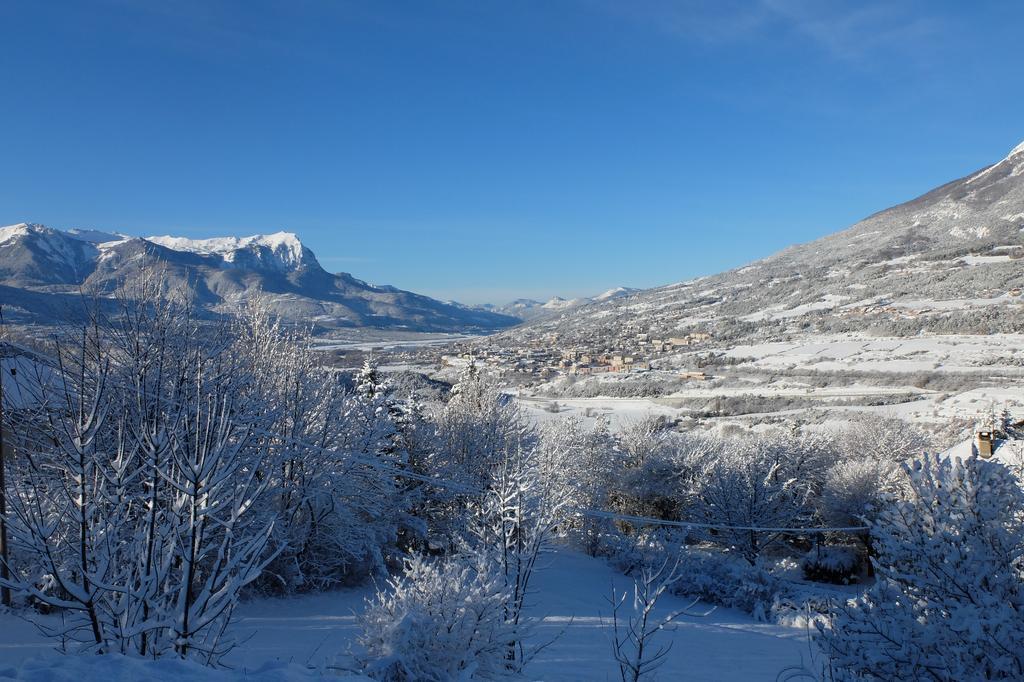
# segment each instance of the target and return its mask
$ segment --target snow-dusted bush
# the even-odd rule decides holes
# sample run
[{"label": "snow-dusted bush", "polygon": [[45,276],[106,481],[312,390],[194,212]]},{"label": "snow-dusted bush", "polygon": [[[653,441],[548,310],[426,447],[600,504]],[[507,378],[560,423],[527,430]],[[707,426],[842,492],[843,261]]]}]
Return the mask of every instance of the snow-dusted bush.
[{"label": "snow-dusted bush", "polygon": [[854,547],[839,545],[819,545],[808,552],[801,561],[801,567],[804,577],[811,581],[839,584],[848,584],[856,580],[862,564],[861,553]]},{"label": "snow-dusted bush", "polygon": [[474,556],[461,555],[433,562],[417,557],[408,559],[403,574],[389,581],[388,588],[370,601],[362,619],[362,634],[359,641],[367,651],[363,661],[364,672],[375,679],[391,682],[448,682],[452,680],[491,680],[509,677],[508,643],[520,637],[517,627],[506,620],[505,608],[510,596],[493,558],[482,554]]},{"label": "snow-dusted bush", "polygon": [[678,571],[679,578],[672,587],[674,593],[700,599],[706,602],[739,609],[754,615],[756,619],[764,621],[769,619],[774,605],[787,594],[784,583],[760,566],[754,566],[733,556],[693,549],[687,549],[681,553]]},{"label": "snow-dusted bush", "polygon": [[857,458],[839,461],[827,471],[818,502],[819,514],[827,524],[837,526],[858,526],[863,524],[865,518],[871,518],[881,507],[885,496],[898,491],[902,475],[898,465],[889,461],[867,458]]},{"label": "snow-dusted bush", "polygon": [[682,519],[694,504],[695,492],[700,480],[710,461],[716,458],[723,445],[721,440],[690,435],[666,433],[658,439],[658,446],[642,458],[640,462],[626,468],[617,476],[613,489],[615,510],[626,514],[672,520]]},{"label": "snow-dusted bush", "polygon": [[830,657],[836,679],[1010,680],[1024,678],[1024,491],[1005,466],[973,458],[963,461],[927,457],[905,467],[909,480],[910,494],[884,508],[874,525],[877,583],[862,597],[836,606],[829,627],[821,627],[821,644]]},{"label": "snow-dusted bush", "polygon": [[608,544],[616,550],[609,558],[611,564],[624,573],[631,575],[663,564],[668,556],[676,567],[672,590],[675,594],[752,613],[761,620],[769,619],[776,605],[790,596],[785,582],[775,577],[762,561],[753,566],[735,554],[685,545],[680,542],[687,534],[682,531],[660,528],[642,532],[634,536],[619,536]]},{"label": "snow-dusted bush", "polygon": [[843,432],[840,439],[841,447],[847,458],[860,459],[869,459],[899,463],[918,458],[933,448],[929,437],[913,425],[898,417],[873,415],[862,415],[853,420]]}]

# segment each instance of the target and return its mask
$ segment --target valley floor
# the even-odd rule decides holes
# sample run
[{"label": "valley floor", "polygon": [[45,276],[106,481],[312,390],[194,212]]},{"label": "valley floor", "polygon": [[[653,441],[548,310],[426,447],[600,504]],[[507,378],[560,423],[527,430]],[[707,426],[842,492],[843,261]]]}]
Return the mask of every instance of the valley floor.
[{"label": "valley floor", "polygon": [[[544,619],[536,638],[540,643],[558,637],[527,669],[527,679],[595,681],[618,680],[618,671],[611,655],[608,596],[613,583],[620,593],[631,588],[631,581],[601,561],[570,550],[560,550],[547,557],[545,568],[535,576],[536,588],[530,609],[533,615]],[[227,661],[243,673],[238,679],[295,679],[297,670],[313,677],[318,674],[310,668],[333,675],[328,666],[345,666],[356,646],[357,615],[372,590],[372,586],[289,599],[263,599],[244,604],[238,613],[236,634],[244,640]],[[802,629],[753,622],[751,616],[735,610],[717,608],[707,615],[684,617],[665,631],[660,642],[673,645],[656,678],[712,682],[775,680],[779,672],[808,658],[807,632]],[[48,679],[44,676],[15,672],[27,659],[42,658],[33,665],[52,671],[63,667],[80,668],[74,660],[56,661],[60,656],[32,625],[9,614],[0,614],[0,679]],[[657,608],[659,616],[686,607],[688,602],[666,594]],[[180,669],[166,679],[206,679],[182,674]],[[697,606],[695,610],[705,613],[709,607]],[[131,671],[120,679],[131,679]]]}]

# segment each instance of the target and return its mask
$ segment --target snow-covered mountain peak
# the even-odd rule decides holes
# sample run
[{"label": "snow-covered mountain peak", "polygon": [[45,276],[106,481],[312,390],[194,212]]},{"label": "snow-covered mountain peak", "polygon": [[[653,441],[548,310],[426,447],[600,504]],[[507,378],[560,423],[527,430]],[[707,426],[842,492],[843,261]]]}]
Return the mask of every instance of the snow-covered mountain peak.
[{"label": "snow-covered mountain peak", "polygon": [[37,281],[53,279],[63,283],[80,280],[92,266],[98,253],[97,245],[65,232],[34,223],[19,223],[0,228],[0,250],[11,265],[5,269],[0,262],[0,273],[4,274],[17,272],[18,276]]},{"label": "snow-covered mountain peak", "polygon": [[23,223],[9,226],[0,227],[0,243],[5,242],[17,236],[26,232],[27,225]]},{"label": "snow-covered mountain peak", "polygon": [[598,302],[629,295],[638,291],[638,289],[623,287],[615,287],[604,292],[596,296],[593,300]]},{"label": "snow-covered mountain peak", "polygon": [[583,299],[576,298],[570,299],[566,299],[559,296],[554,296],[541,306],[544,308],[550,310],[560,310],[580,305],[586,301]]},{"label": "snow-covered mountain peak", "polygon": [[0,243],[19,237],[23,237],[33,233],[44,233],[50,230],[43,225],[32,223],[19,223],[7,226],[0,227]]},{"label": "snow-covered mountain peak", "polygon": [[0,227],[0,243],[19,237],[35,236],[39,238],[57,240],[71,239],[99,246],[103,244],[123,241],[128,236],[118,233],[110,233],[87,229],[79,229],[59,230],[37,223],[23,223]]},{"label": "snow-covered mountain peak", "polygon": [[1012,150],[1006,158],[1010,158],[1019,155],[1024,155],[1024,142],[1022,142]]},{"label": "snow-covered mountain peak", "polygon": [[208,255],[219,256],[229,265],[252,265],[254,260],[263,265],[285,270],[291,270],[299,267],[317,264],[315,257],[311,251],[303,245],[295,233],[280,231],[272,234],[243,237],[222,237],[203,239],[193,239],[168,235],[147,237],[148,241],[172,250]]}]

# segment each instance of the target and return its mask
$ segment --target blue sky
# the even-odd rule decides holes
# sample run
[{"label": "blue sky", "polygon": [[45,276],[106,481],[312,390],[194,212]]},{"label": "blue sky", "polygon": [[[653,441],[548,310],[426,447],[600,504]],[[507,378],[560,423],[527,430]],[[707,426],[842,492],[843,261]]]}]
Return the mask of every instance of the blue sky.
[{"label": "blue sky", "polygon": [[287,230],[298,232],[330,270],[466,303],[596,293],[613,286],[654,286],[726,269],[845,227],[858,219],[995,161],[1024,139],[1024,59],[1020,51],[1024,4],[1017,2],[909,2],[580,0],[403,2],[326,0],[22,2],[0,2],[0,224],[20,222],[199,237]]}]

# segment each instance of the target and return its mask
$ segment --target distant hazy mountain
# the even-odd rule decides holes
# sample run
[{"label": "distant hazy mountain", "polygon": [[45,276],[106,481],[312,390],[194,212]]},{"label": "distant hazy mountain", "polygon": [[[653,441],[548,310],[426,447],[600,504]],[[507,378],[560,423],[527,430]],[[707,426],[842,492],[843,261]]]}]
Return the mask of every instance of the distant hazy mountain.
[{"label": "distant hazy mountain", "polygon": [[522,298],[503,305],[484,304],[478,308],[517,318],[521,320],[534,320],[538,318],[550,316],[573,308],[591,303],[605,301],[629,295],[641,290],[622,287],[616,287],[593,297],[583,297],[568,299],[555,296],[546,301]]},{"label": "distant hazy mountain", "polygon": [[580,341],[621,338],[640,330],[669,335],[674,331],[713,330],[720,339],[783,334],[806,330],[838,330],[877,328],[886,333],[911,334],[939,329],[955,331],[959,326],[1004,328],[1024,318],[1024,162],[1023,143],[997,163],[931,191],[911,201],[873,215],[843,231],[806,244],[797,245],[745,267],[605,301],[576,306],[558,316],[540,318],[510,333],[515,338],[555,332]]},{"label": "distant hazy mountain", "polygon": [[188,293],[202,308],[212,313],[230,312],[256,291],[264,292],[279,314],[291,321],[314,322],[326,327],[373,327],[431,331],[484,331],[510,326],[520,320],[494,312],[454,305],[387,286],[373,286],[346,273],[332,274],[323,269],[312,252],[292,233],[195,240],[169,236],[142,238],[93,231],[61,230],[25,223],[0,228],[0,297],[8,317],[33,322],[49,322],[61,316],[82,286],[102,294],[110,294],[120,282],[146,264],[159,264],[166,269],[168,284]]}]

